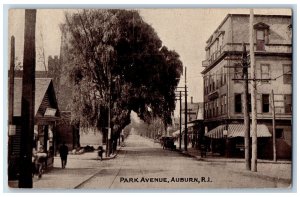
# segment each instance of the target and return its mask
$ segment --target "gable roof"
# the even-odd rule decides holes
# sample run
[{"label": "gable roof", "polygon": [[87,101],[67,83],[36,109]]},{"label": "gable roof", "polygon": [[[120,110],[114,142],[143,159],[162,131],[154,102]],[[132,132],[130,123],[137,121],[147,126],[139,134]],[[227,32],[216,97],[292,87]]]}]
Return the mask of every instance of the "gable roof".
[{"label": "gable roof", "polygon": [[[49,88],[50,87],[52,87],[53,89],[53,85],[50,86],[50,85],[52,83],[52,79],[50,78],[36,78],[35,81],[35,101],[34,114],[36,115],[39,108],[46,93]],[[22,92],[22,78],[15,78],[14,81],[14,103],[13,116],[21,116],[21,112]],[[54,94],[55,100],[56,98]]]}]

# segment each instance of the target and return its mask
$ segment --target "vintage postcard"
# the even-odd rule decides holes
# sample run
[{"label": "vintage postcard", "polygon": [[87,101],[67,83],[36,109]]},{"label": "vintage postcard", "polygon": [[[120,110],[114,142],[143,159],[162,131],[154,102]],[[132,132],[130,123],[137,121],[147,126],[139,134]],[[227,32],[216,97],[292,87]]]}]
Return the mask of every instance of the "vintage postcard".
[{"label": "vintage postcard", "polygon": [[241,188],[254,189],[261,188],[290,190],[293,184],[292,168],[293,132],[292,128],[293,44],[293,10],[276,8],[269,9],[251,8],[195,8],[191,9],[169,8],[151,9],[10,9],[8,15],[8,68],[6,72],[8,83],[8,135],[7,185],[13,191],[22,188],[45,189],[87,189],[109,190],[120,189],[175,189],[234,189]]}]

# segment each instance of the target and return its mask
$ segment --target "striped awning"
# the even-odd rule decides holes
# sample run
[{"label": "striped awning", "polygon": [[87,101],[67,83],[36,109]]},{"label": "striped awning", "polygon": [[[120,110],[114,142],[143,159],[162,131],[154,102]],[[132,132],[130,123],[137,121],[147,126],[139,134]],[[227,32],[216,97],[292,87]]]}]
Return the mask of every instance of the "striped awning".
[{"label": "striped awning", "polygon": [[217,139],[224,138],[223,132],[226,128],[226,125],[221,125],[211,130],[205,134],[205,136],[210,138]]},{"label": "striped awning", "polygon": [[[224,138],[224,130],[227,130],[227,137],[229,138],[240,137],[244,137],[245,128],[244,124],[230,124],[226,125],[221,125],[211,130],[207,133],[204,135],[210,138],[217,139]],[[257,137],[270,137],[272,136],[268,128],[265,124],[258,124],[257,127]],[[250,124],[250,137],[252,137],[252,131],[251,127],[252,127]]]}]

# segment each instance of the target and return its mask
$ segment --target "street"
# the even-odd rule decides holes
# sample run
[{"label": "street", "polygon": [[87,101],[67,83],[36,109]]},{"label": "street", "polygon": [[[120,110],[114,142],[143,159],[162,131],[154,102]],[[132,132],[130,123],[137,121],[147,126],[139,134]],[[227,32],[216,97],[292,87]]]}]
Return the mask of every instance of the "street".
[{"label": "street", "polygon": [[[163,150],[159,143],[155,143],[149,139],[133,134],[126,139],[125,145],[119,152],[115,159],[100,161],[96,159],[96,153],[86,153],[82,155],[70,155],[66,169],[60,169],[60,161],[58,157],[55,158],[54,169],[44,175],[40,180],[34,178],[34,188],[67,188],[90,189],[161,189],[167,188],[172,189],[224,188],[274,188],[281,187],[285,188],[289,186],[289,183],[285,181],[276,181],[258,176],[259,172],[255,174],[249,173],[242,173],[244,164],[240,163],[209,162],[199,161],[194,158],[184,155],[177,151]],[[289,165],[287,167],[283,166],[283,168],[291,169]]]}]

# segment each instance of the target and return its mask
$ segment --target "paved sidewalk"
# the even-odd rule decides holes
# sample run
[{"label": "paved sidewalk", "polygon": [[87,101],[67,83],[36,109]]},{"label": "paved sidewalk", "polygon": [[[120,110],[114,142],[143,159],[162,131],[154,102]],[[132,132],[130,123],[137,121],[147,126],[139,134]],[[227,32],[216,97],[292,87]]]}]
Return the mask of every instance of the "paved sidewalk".
[{"label": "paved sidewalk", "polygon": [[257,172],[247,171],[245,167],[244,159],[240,158],[228,158],[217,156],[213,156],[209,155],[205,157],[201,157],[200,151],[194,148],[188,148],[188,151],[179,151],[183,154],[194,158],[200,161],[209,162],[213,165],[218,165],[231,171],[235,173],[243,174],[247,176],[254,176],[266,179],[277,181],[281,181],[287,183],[291,183],[292,177],[292,162],[287,160],[279,160],[275,162],[271,160],[266,160],[258,159],[257,163]]},{"label": "paved sidewalk", "polygon": [[[84,154],[72,155],[73,154],[68,155],[67,165],[65,169],[61,169],[61,160],[59,156],[54,157],[54,161],[53,168],[49,172],[45,172],[42,177],[43,178],[38,179],[35,175],[33,181],[33,189],[35,189],[43,191],[59,189],[73,189],[77,187],[84,182],[92,177],[96,174],[104,168],[102,167],[108,165],[107,161],[114,158],[117,156],[118,152],[122,150],[122,146],[118,146],[117,153],[108,157],[105,156],[105,152],[103,155],[103,160],[101,161],[98,156],[97,151],[82,153]],[[8,184],[12,186],[12,188],[7,188],[13,192],[17,187],[17,192],[19,192],[18,183],[17,181],[12,181]]]}]

